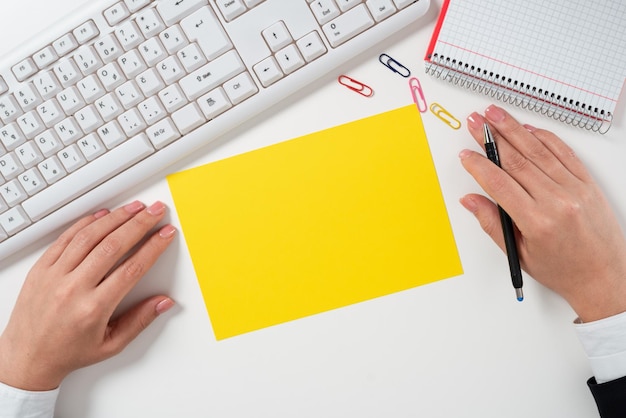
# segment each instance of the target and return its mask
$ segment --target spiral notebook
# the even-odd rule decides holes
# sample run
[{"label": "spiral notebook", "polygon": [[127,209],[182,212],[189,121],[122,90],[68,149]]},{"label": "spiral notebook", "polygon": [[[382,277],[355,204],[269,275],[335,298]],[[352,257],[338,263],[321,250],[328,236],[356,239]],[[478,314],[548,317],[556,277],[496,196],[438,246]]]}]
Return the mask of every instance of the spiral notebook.
[{"label": "spiral notebook", "polygon": [[521,0],[504,1],[482,0],[445,0],[425,58],[427,73],[467,88],[493,96],[500,100],[543,113],[556,119],[595,131],[606,132],[610,126],[616,106],[626,78],[626,0]]}]

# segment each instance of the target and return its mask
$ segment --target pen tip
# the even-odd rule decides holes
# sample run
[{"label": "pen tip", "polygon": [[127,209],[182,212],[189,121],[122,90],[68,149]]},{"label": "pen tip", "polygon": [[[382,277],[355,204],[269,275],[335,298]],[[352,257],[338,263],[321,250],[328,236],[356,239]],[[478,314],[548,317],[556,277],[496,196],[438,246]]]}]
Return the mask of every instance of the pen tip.
[{"label": "pen tip", "polygon": [[524,298],[522,288],[516,288],[515,291],[516,291],[516,295],[517,299],[519,302],[523,301]]}]

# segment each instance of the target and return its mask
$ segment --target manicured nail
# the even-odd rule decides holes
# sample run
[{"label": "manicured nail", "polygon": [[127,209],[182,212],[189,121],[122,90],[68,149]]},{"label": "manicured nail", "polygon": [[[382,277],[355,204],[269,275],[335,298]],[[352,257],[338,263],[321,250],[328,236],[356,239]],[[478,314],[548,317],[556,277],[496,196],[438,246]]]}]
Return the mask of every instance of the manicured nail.
[{"label": "manicured nail", "polygon": [[97,219],[101,218],[105,216],[109,213],[109,210],[106,209],[102,209],[92,215]]},{"label": "manicured nail", "polygon": [[162,202],[158,201],[154,203],[146,210],[149,214],[154,216],[162,214],[165,210],[165,206]]},{"label": "manicured nail", "polygon": [[465,196],[460,199],[460,203],[469,211],[474,214],[478,208],[478,206],[475,200],[475,199],[470,196]]},{"label": "manicured nail", "polygon": [[496,123],[503,121],[505,117],[505,113],[504,110],[494,105],[490,105],[485,111],[485,115],[489,121]]},{"label": "manicured nail", "polygon": [[155,309],[158,315],[160,315],[166,312],[173,307],[175,303],[172,299],[167,298],[163,300],[156,305]]},{"label": "manicured nail", "polygon": [[138,201],[135,201],[123,207],[128,212],[132,214],[138,213],[139,211],[143,210],[145,206],[142,202]]},{"label": "manicured nail", "polygon": [[528,124],[525,124],[523,125],[526,130],[532,133],[533,131],[534,133],[537,129],[537,128],[533,126]]},{"label": "manicured nail", "polygon": [[165,225],[167,226],[162,227],[160,231],[159,232],[159,236],[162,238],[169,238],[175,234],[176,233],[176,229],[174,226],[170,225]]},{"label": "manicured nail", "polygon": [[478,129],[482,128],[482,118],[478,113],[474,112],[467,117],[467,121],[469,126],[474,129]]},{"label": "manicured nail", "polygon": [[463,149],[459,154],[459,158],[462,160],[463,160],[467,158],[472,155],[473,152],[471,150],[467,149]]}]

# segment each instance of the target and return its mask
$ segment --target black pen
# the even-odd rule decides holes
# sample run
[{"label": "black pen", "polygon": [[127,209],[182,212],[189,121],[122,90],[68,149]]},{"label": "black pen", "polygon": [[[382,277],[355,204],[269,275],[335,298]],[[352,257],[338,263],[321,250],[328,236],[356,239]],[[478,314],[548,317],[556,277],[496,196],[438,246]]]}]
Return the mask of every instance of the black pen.
[{"label": "black pen", "polygon": [[[510,272],[513,286],[515,289],[517,300],[522,302],[523,298],[523,293],[522,289],[523,283],[521,269],[517,249],[513,223],[509,215],[498,205],[499,213],[503,231]],[[500,161],[496,146],[492,134],[488,125],[484,122],[484,142],[487,158],[499,167],[501,167]]]}]

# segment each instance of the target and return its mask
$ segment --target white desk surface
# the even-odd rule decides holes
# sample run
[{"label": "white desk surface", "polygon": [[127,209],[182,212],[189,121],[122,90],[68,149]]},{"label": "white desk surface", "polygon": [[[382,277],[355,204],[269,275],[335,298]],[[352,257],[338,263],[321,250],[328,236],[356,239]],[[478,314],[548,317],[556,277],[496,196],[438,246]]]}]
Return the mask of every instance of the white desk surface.
[{"label": "white desk surface", "polygon": [[[464,147],[478,148],[465,130],[465,117],[474,110],[482,111],[491,102],[488,97],[466,91],[425,75],[423,58],[442,0],[433,0],[428,16],[279,106],[152,180],[120,195],[110,207],[139,198],[148,203],[160,198],[173,208],[165,174],[411,103],[406,80],[383,67],[376,58],[384,51],[410,68],[420,78],[429,102],[437,101],[464,122],[464,127],[456,132],[427,112],[423,117],[465,273],[454,278],[218,342],[214,338],[182,234],[128,299],[127,304],[160,291],[170,294],[179,305],[161,318],[116,358],[72,374],[63,384],[56,415],[63,418],[158,417],[326,417],[396,417],[545,417],[590,418],[598,415],[585,381],[592,374],[573,329],[574,312],[557,296],[527,277],[523,304],[514,299],[506,259],[457,201],[463,195],[480,189],[462,168],[456,155]],[[578,152],[604,189],[622,221],[626,219],[626,196],[623,191],[626,149],[626,110],[622,99],[611,131],[603,136],[565,125],[531,112],[505,105],[519,120],[557,132]],[[3,21],[0,51],[5,53],[87,0],[21,0],[2,3]],[[27,271],[54,236],[0,264],[0,327],[4,327]],[[336,77],[343,72],[374,87],[375,97],[366,99],[337,84]],[[179,224],[173,212],[168,221]]]}]

